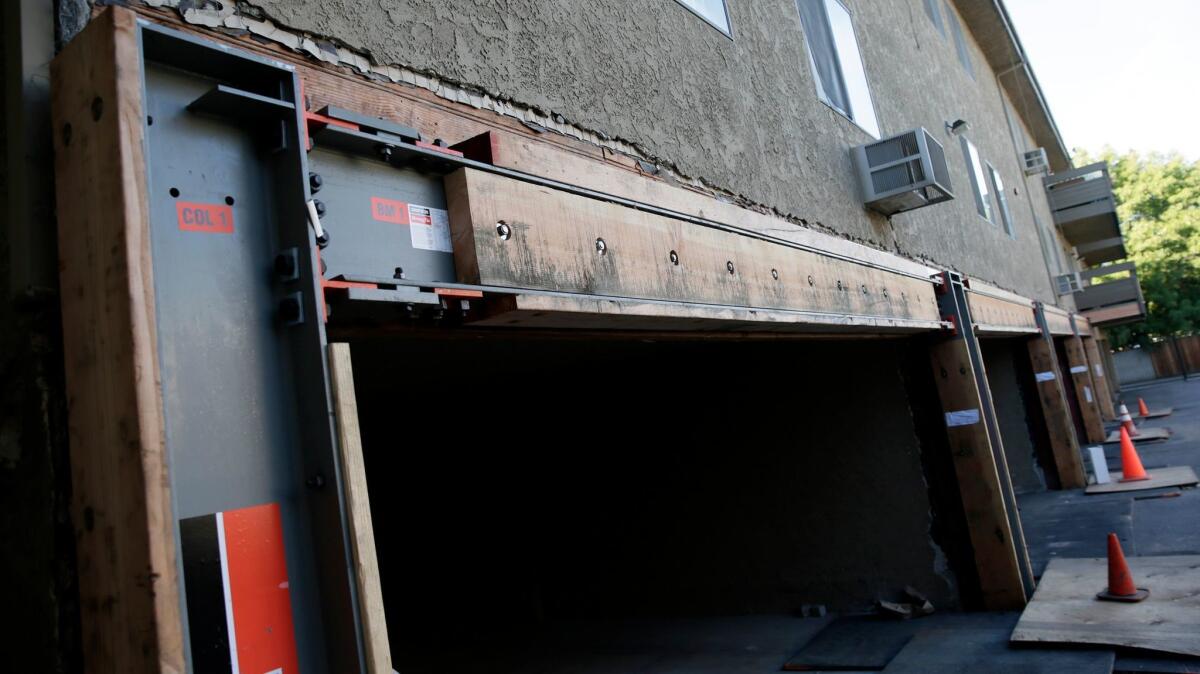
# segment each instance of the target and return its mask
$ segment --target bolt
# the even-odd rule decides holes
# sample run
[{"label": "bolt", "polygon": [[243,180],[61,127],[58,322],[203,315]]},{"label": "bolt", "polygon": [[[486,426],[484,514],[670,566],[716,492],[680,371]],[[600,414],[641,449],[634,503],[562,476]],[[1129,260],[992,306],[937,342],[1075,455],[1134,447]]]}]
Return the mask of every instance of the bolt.
[{"label": "bolt", "polygon": [[861,286],[861,290],[864,295],[869,293],[866,285],[864,284],[862,285]]},{"label": "bolt", "polygon": [[597,238],[595,242],[595,247],[598,254],[602,256],[606,255],[607,249],[607,245],[603,238]]},{"label": "bolt", "polygon": [[393,278],[396,279],[405,279],[405,273],[402,267],[396,267],[394,271]]},{"label": "bolt", "polygon": [[297,259],[295,250],[292,249],[276,255],[274,265],[276,275],[282,280],[292,280],[296,278],[297,274]]},{"label": "bolt", "polygon": [[726,268],[729,274],[731,274],[731,275],[735,273],[735,269],[734,264],[732,261],[727,261]]},{"label": "bolt", "polygon": [[837,282],[837,288],[839,291],[843,290],[843,285],[840,279]]},{"label": "bolt", "polygon": [[779,278],[779,273],[777,269],[771,269],[771,275],[774,280],[778,280]]},{"label": "bolt", "polygon": [[433,144],[437,147],[444,147],[442,148],[448,147],[448,143],[444,139],[436,138]]},{"label": "bolt", "polygon": [[323,179],[321,175],[314,172],[309,172],[309,180],[310,190],[313,195],[319,192],[323,185]]},{"label": "bolt", "polygon": [[389,145],[380,145],[377,147],[377,151],[381,159],[386,162],[390,162],[393,154],[393,147]]},{"label": "bolt", "polygon": [[287,324],[293,324],[302,321],[302,306],[297,296],[292,295],[282,299],[279,304],[279,315],[282,321]]},{"label": "bolt", "polygon": [[314,206],[316,210],[318,217],[324,217],[326,213],[326,207],[322,200],[314,199]]},{"label": "bolt", "polygon": [[669,254],[669,259],[672,265],[679,266],[679,256],[676,251],[672,250]]},{"label": "bolt", "polygon": [[319,489],[323,488],[325,484],[325,480],[322,474],[318,473],[307,479],[305,485],[314,489]]},{"label": "bolt", "polygon": [[501,221],[496,224],[496,229],[497,233],[502,240],[508,240],[511,236],[511,227],[506,223]]},{"label": "bolt", "polygon": [[814,278],[812,275],[808,275],[807,278],[808,285],[813,286],[814,284]]}]

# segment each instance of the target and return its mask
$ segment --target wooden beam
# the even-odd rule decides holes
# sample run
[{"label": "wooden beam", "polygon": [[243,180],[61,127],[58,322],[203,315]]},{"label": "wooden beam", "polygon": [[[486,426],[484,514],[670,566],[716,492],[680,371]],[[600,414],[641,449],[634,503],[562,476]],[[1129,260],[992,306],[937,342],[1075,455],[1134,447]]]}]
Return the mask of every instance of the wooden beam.
[{"label": "wooden beam", "polygon": [[144,157],[142,84],[135,14],[119,8],[107,8],[52,61],[51,72],[60,275],[71,470],[83,648],[88,671],[133,674],[184,671],[180,599],[156,340],[154,288],[147,223],[149,216]]},{"label": "wooden beam", "polygon": [[1063,310],[1048,306],[1044,306],[1044,312],[1047,326],[1051,335],[1060,336],[1075,335],[1071,315]]},{"label": "wooden beam", "polygon": [[1047,337],[1040,335],[1028,340],[1027,344],[1032,364],[1034,376],[1058,479],[1062,489],[1074,489],[1086,486],[1086,478],[1074,425],[1064,389],[1059,373],[1059,369],[1053,346]]},{"label": "wooden beam", "polygon": [[996,455],[1002,448],[993,445],[985,424],[985,414],[990,413],[979,391],[988,384],[975,378],[965,338],[957,337],[932,343],[930,350],[934,378],[945,415],[946,430],[951,450],[985,606],[991,610],[1019,610],[1027,601],[1016,547],[1025,543],[1016,539],[1008,518]]},{"label": "wooden beam", "polygon": [[1039,331],[1031,300],[1018,300],[1003,298],[983,292],[968,291],[967,296],[971,315],[977,334],[984,335],[1004,335],[1035,334]]},{"label": "wooden beam", "polygon": [[342,466],[342,478],[346,499],[352,552],[368,674],[392,674],[390,650],[374,537],[355,392],[350,347],[345,343],[335,343],[328,346],[333,401],[338,441]]},{"label": "wooden beam", "polygon": [[1082,340],[1077,336],[1063,337],[1069,373],[1073,380],[1083,425],[1088,443],[1102,443],[1106,439],[1096,394],[1094,390]]},{"label": "wooden beam", "polygon": [[1116,419],[1113,394],[1107,378],[1097,342],[1089,333],[1081,336],[1084,347],[1089,369],[1095,388],[1100,410],[1105,420],[1112,421]]},{"label": "wooden beam", "polygon": [[445,178],[447,201],[458,276],[463,283],[610,297],[861,316],[906,321],[939,322],[934,286],[929,280],[906,276],[748,236],[678,220],[470,169],[460,169]]}]

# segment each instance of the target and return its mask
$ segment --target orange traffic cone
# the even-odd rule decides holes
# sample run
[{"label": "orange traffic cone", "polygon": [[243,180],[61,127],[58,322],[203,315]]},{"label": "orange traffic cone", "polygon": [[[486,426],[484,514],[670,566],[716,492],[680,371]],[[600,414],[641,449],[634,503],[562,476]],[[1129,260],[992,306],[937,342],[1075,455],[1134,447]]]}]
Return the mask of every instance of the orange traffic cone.
[{"label": "orange traffic cone", "polygon": [[1126,429],[1121,427],[1120,432],[1121,436],[1120,440],[1121,448],[1122,476],[1120,482],[1136,481],[1149,479]]},{"label": "orange traffic cone", "polygon": [[1139,416],[1143,417],[1147,417],[1150,415],[1150,411],[1143,399],[1139,397],[1138,400]]},{"label": "orange traffic cone", "polygon": [[1130,436],[1136,436],[1140,434],[1133,422],[1132,418],[1126,406],[1122,403],[1119,407],[1118,414],[1119,420],[1123,428],[1127,431]]},{"label": "orange traffic cone", "polygon": [[1108,586],[1106,590],[1097,594],[1097,599],[1102,600],[1124,602],[1139,602],[1149,597],[1149,589],[1136,587],[1116,534],[1109,532],[1107,541],[1108,577]]}]

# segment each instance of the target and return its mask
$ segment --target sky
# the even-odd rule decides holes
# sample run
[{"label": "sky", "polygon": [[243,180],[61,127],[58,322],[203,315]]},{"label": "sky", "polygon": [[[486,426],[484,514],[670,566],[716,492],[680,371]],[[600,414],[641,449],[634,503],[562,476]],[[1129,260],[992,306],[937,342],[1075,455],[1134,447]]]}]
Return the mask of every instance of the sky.
[{"label": "sky", "polygon": [[1192,162],[1200,159],[1200,0],[1005,0],[1005,4],[1067,147],[1098,151],[1107,145],[1119,152],[1132,149],[1144,152],[1179,153]]}]

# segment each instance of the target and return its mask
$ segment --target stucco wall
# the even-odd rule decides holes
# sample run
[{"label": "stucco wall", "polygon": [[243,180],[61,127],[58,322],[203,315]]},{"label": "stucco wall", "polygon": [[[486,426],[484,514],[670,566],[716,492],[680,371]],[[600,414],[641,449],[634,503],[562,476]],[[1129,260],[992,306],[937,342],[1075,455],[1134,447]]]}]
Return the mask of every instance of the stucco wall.
[{"label": "stucco wall", "polygon": [[[969,36],[976,76],[973,80],[959,64],[950,34],[942,36],[927,18],[919,0],[849,0],[884,135],[924,125],[945,143],[957,200],[888,220],[861,207],[847,149],[871,137],[817,100],[794,0],[730,0],[734,39],[729,39],[671,0],[612,0],[584,3],[560,0],[388,0],[379,4],[342,0],[256,0],[255,4],[276,22],[369,52],[376,61],[419,69],[561,114],[567,121],[632,142],[685,173],[854,239],[959,270],[1025,294],[1054,302],[1028,203],[1030,187],[1024,182],[1002,107],[1000,89],[979,48]],[[960,118],[971,122],[970,138],[1001,172],[1007,183],[1016,236],[1014,240],[976,214],[959,140],[943,133],[944,121]]]}]

